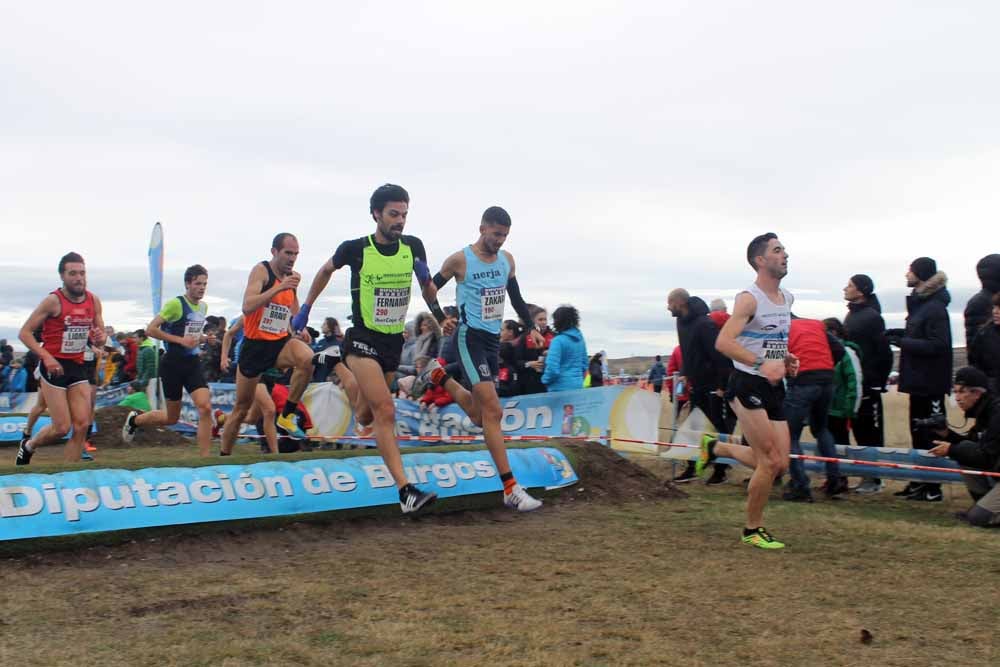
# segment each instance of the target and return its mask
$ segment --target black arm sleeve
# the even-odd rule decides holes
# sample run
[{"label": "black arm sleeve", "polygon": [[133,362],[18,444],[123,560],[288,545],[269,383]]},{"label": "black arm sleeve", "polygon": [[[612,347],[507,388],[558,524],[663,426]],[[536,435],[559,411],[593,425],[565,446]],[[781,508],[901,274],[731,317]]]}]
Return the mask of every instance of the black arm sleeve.
[{"label": "black arm sleeve", "polygon": [[516,277],[512,276],[508,280],[506,287],[507,291],[510,296],[510,302],[515,311],[527,327],[532,325],[532,320],[526,304],[520,292],[519,286]]},{"label": "black arm sleeve", "polygon": [[445,285],[449,281],[439,271],[433,276],[432,281],[436,288],[439,289]]}]

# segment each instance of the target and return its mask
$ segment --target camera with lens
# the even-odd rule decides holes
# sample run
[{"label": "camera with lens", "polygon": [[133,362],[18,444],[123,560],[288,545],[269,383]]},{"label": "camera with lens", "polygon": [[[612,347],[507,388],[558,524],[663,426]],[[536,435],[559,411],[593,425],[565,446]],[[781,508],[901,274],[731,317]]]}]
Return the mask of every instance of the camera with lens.
[{"label": "camera with lens", "polygon": [[947,417],[943,413],[925,418],[916,418],[912,420],[914,430],[921,429],[936,431],[947,429]]}]

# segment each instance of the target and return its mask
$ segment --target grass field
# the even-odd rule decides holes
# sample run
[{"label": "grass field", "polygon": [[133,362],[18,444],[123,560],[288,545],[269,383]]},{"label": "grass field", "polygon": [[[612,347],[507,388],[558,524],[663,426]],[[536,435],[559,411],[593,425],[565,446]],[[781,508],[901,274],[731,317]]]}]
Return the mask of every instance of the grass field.
[{"label": "grass field", "polygon": [[[687,499],[661,497],[670,464],[654,457],[621,459],[601,448],[571,452],[582,483],[547,497],[547,505],[534,514],[515,515],[498,508],[499,497],[479,497],[469,509],[436,512],[411,521],[392,510],[365,517],[341,515],[136,532],[110,546],[98,538],[66,548],[7,552],[0,575],[0,664],[5,665],[626,665],[1000,665],[997,634],[1000,532],[961,526],[950,514],[969,503],[963,487],[948,484],[944,504],[911,503],[886,494],[806,505],[771,502],[766,523],[790,548],[780,552],[762,552],[738,544],[744,498],[739,474],[725,486],[686,485]],[[136,467],[183,462],[176,448],[101,449],[100,464]],[[58,449],[41,453],[36,472],[57,470]]]}]

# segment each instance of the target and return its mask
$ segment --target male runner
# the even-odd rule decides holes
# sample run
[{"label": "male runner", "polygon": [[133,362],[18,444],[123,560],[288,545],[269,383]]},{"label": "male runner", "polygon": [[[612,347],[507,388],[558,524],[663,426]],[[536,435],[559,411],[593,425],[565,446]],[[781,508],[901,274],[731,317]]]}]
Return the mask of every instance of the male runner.
[{"label": "male runner", "polygon": [[439,323],[446,319],[433,293],[423,243],[416,237],[402,234],[408,213],[409,195],[400,185],[386,184],[377,188],[370,198],[370,212],[376,224],[375,234],[343,242],[332,257],[317,272],[301,311],[293,321],[293,330],[300,330],[306,326],[310,309],[327,285],[333,273],[344,266],[351,267],[352,327],[347,330],[343,344],[344,363],[334,367],[347,388],[352,374],[358,387],[356,399],[351,396],[357,425],[372,425],[377,447],[398,488],[401,508],[404,513],[416,512],[436,499],[436,493],[423,491],[407,481],[395,433],[395,406],[388,386],[399,364],[413,275],[417,276],[425,300]]},{"label": "male runner", "polygon": [[[266,386],[262,384],[258,384],[255,390],[253,406],[244,417],[244,423],[255,424],[262,422],[264,441],[261,448],[262,452],[273,453],[278,453],[278,439],[275,421],[276,416],[274,403]],[[236,318],[223,336],[221,353],[220,368],[225,375],[229,372],[231,363],[229,352],[236,338],[235,362],[238,364],[240,350],[243,340],[243,315]],[[220,415],[217,419],[217,426],[224,428],[225,415]]]},{"label": "male runner", "polygon": [[280,370],[293,369],[288,400],[275,424],[290,436],[301,439],[307,437],[298,424],[295,411],[312,375],[312,351],[303,340],[293,336],[290,327],[291,317],[300,311],[296,291],[302,277],[292,269],[300,251],[296,237],[289,233],[281,233],[273,238],[271,251],[272,260],[260,262],[252,269],[244,296],[242,310],[244,317],[244,337],[236,374],[236,398],[233,410],[226,422],[220,448],[220,455],[227,456],[231,454],[242,422],[253,404],[257,385],[263,372],[273,368]]},{"label": "male runner", "polygon": [[[433,358],[414,384],[413,393],[419,397],[430,383],[444,387],[477,426],[482,427],[487,447],[497,467],[504,490],[503,501],[506,506],[522,512],[538,509],[543,503],[528,494],[516,481],[510,467],[501,426],[502,410],[494,381],[499,369],[500,332],[506,296],[509,292],[512,306],[524,322],[531,322],[527,306],[520,293],[513,256],[501,248],[510,231],[511,218],[503,208],[495,206],[484,211],[479,228],[480,236],[475,243],[449,256],[432,281],[434,294],[453,277],[457,280],[457,300],[460,322],[455,333],[459,362],[448,368],[459,371],[470,392]],[[546,342],[538,331],[532,328],[528,333],[540,348]],[[455,324],[450,318],[446,323],[446,334]]]},{"label": "male runner", "polygon": [[[64,462],[80,461],[84,442],[93,418],[92,395],[84,363],[84,354],[90,338],[98,345],[103,344],[105,337],[100,300],[86,289],[86,269],[83,257],[73,251],[60,258],[58,269],[63,284],[44,298],[20,329],[19,338],[26,347],[38,355],[40,362],[40,389],[52,421],[35,435],[22,441],[18,449],[15,465],[28,465],[36,447],[62,439],[72,428],[72,435],[64,448]],[[40,344],[35,338],[34,333],[40,327],[42,332]]]},{"label": "male runner", "polygon": [[157,316],[146,327],[147,336],[165,341],[166,350],[159,369],[167,409],[142,413],[130,411],[122,428],[122,440],[127,443],[133,442],[137,428],[151,426],[169,426],[177,423],[180,417],[183,391],[187,390],[198,412],[197,439],[200,456],[208,456],[210,451],[212,422],[210,393],[203,375],[199,353],[199,347],[207,313],[207,306],[203,301],[207,285],[207,269],[197,264],[187,268],[184,275],[185,294],[168,301]]},{"label": "male runner", "polygon": [[791,294],[780,287],[780,281],[787,273],[787,253],[773,232],[753,238],[748,247],[747,259],[757,275],[756,281],[746,290],[737,295],[733,314],[720,331],[716,341],[716,349],[733,360],[735,369],[730,377],[726,397],[734,411],[749,446],[721,443],[707,437],[703,438],[701,456],[697,464],[699,472],[718,456],[730,457],[754,469],[748,488],[747,519],[742,538],[743,543],[766,549],[779,549],[786,546],[773,538],[763,526],[763,510],[776,477],[786,471],[789,465],[790,435],[783,409],[785,375],[794,376],[798,369],[798,361],[787,349],[793,299]]}]

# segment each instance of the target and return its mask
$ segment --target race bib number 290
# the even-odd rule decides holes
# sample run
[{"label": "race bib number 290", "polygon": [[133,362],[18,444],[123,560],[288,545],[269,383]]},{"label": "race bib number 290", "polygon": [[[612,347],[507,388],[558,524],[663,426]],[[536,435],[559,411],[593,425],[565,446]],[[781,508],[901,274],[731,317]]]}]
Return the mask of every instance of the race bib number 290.
[{"label": "race bib number 290", "polygon": [[410,287],[395,288],[375,287],[374,292],[374,307],[373,320],[376,325],[387,326],[397,326],[405,323],[410,297]]}]

